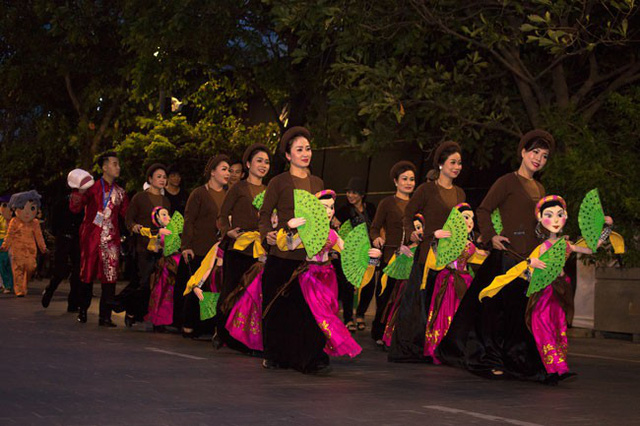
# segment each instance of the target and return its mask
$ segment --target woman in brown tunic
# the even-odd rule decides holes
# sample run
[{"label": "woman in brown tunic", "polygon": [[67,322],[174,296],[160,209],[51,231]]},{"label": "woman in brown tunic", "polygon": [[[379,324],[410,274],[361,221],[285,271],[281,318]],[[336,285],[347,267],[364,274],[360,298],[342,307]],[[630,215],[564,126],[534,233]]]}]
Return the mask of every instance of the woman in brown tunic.
[{"label": "woman in brown tunic", "polygon": [[[545,194],[544,188],[533,176],[545,166],[549,156],[555,148],[555,141],[550,134],[542,130],[534,130],[525,134],[520,141],[518,152],[522,159],[519,169],[500,178],[493,185],[477,210],[478,222],[483,240],[492,244],[493,250],[478,272],[464,297],[448,331],[436,352],[439,359],[448,364],[465,368],[474,373],[493,378],[513,377],[530,380],[545,381],[547,376],[537,351],[533,337],[526,327],[525,314],[527,304],[526,289],[522,287],[524,280],[518,285],[511,285],[495,297],[480,303],[478,297],[481,290],[492,282],[494,277],[502,274],[517,263],[525,259],[540,242],[535,230],[537,220],[534,213],[536,204]],[[503,226],[502,232],[498,235],[492,225],[491,215],[495,210],[499,211]]]},{"label": "woman in brown tunic", "polygon": [[[290,219],[294,218],[294,189],[301,189],[314,194],[324,189],[323,181],[310,173],[309,167],[312,155],[310,141],[311,133],[303,127],[295,127],[286,131],[282,137],[279,150],[286,158],[290,165],[289,171],[279,174],[270,181],[266,191],[263,205],[260,211],[259,227],[261,236],[271,247],[264,269],[262,280],[263,306],[263,324],[264,368],[293,368],[304,373],[315,374],[324,374],[330,370],[328,355],[324,351],[326,340],[304,298],[297,278],[292,277],[297,268],[305,262],[305,251],[302,247],[289,251],[280,251],[275,243],[275,238],[278,230],[284,228]],[[278,211],[278,223],[276,231],[272,229],[271,216],[274,209]],[[287,285],[287,292],[279,292],[283,285]]]},{"label": "woman in brown tunic", "polygon": [[211,158],[205,168],[205,175],[207,183],[193,190],[188,199],[184,216],[185,220],[181,244],[182,256],[178,269],[174,294],[174,325],[183,328],[183,335],[187,337],[194,337],[201,333],[213,331],[213,320],[206,324],[200,324],[198,298],[192,293],[182,296],[188,281],[191,276],[199,267],[202,261],[212,246],[216,244],[220,238],[217,221],[226,193],[224,187],[227,183],[229,178],[229,166],[230,160],[228,156],[220,154]]},{"label": "woman in brown tunic", "polygon": [[228,297],[236,290],[244,274],[266,253],[262,247],[259,232],[259,220],[258,210],[253,204],[255,197],[266,189],[263,180],[270,169],[271,156],[268,148],[264,144],[256,143],[245,149],[242,162],[247,172],[247,178],[232,186],[229,190],[221,209],[219,218],[221,233],[229,238],[229,244],[224,256],[223,273],[223,284],[220,289],[220,295],[218,309],[217,335],[220,339],[220,343],[224,343],[231,348],[245,353],[250,351],[245,345],[230,336],[225,326],[227,316],[226,307],[232,301],[227,301]]},{"label": "woman in brown tunic", "polygon": [[[425,332],[429,305],[437,272],[430,270],[425,290],[421,290],[422,279],[426,260],[430,245],[434,238],[433,233],[442,228],[452,208],[458,204],[464,202],[466,197],[464,191],[453,183],[462,169],[461,149],[458,143],[451,141],[441,143],[435,153],[433,162],[434,168],[427,177],[433,179],[419,186],[406,207],[403,221],[406,239],[419,244],[410,276],[404,288],[403,294],[392,325],[394,329],[388,356],[390,362],[423,362],[428,360],[424,355]],[[421,214],[425,221],[422,235],[414,229],[414,218],[415,214]]]},{"label": "woman in brown tunic", "polygon": [[[396,194],[385,198],[380,202],[371,226],[370,235],[374,247],[383,250],[383,257],[380,269],[382,270],[404,242],[403,216],[411,195],[415,187],[416,168],[413,163],[406,161],[400,161],[391,168],[390,176],[396,187]],[[383,316],[391,295],[395,289],[396,279],[389,278],[384,292],[376,295],[376,313],[372,326],[371,335],[378,346],[383,346],[382,338],[387,320]],[[380,233],[384,229],[384,238]]]}]

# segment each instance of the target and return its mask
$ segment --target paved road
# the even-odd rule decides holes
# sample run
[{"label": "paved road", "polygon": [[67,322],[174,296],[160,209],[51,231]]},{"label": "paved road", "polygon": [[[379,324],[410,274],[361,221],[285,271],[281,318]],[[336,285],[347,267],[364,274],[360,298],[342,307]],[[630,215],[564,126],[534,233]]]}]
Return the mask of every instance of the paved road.
[{"label": "paved road", "polygon": [[640,424],[640,345],[618,340],[572,339],[570,351],[570,365],[579,375],[577,380],[554,388],[532,383],[488,381],[449,367],[422,365],[400,365],[386,362],[386,354],[376,350],[365,332],[357,336],[365,351],[355,360],[335,360],[331,377],[305,376],[292,371],[267,371],[260,368],[259,360],[237,354],[227,349],[213,350],[209,342],[188,340],[176,335],[156,334],[140,329],[124,329],[121,316],[114,318],[120,326],[116,329],[98,328],[95,299],[87,325],[76,324],[74,315],[65,312],[64,283],[47,311],[41,308],[39,293],[45,283],[37,282],[30,286],[32,294],[20,300],[3,294],[0,298],[0,340],[2,367],[0,379],[0,425],[120,425],[335,425],[375,424],[380,425],[455,425],[462,424],[567,425]]}]

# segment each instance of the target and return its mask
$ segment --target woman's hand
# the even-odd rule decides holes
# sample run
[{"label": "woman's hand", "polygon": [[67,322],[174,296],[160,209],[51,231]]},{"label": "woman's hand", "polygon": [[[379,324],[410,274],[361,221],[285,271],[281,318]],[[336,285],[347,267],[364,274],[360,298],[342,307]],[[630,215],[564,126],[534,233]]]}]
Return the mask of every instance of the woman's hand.
[{"label": "woman's hand", "polygon": [[611,226],[613,225],[613,221],[612,217],[608,216],[606,216],[604,218],[605,220],[605,224],[609,226]]},{"label": "woman's hand", "polygon": [[452,235],[450,231],[439,229],[440,230],[436,230],[434,233],[435,238],[440,239],[444,238],[448,238]]},{"label": "woman's hand", "polygon": [[230,230],[227,233],[228,236],[234,239],[237,239],[241,234],[242,236],[242,232],[240,232],[240,228],[238,227],[235,228]]},{"label": "woman's hand", "polygon": [[382,251],[376,248],[373,248],[368,251],[368,253],[370,258],[376,259],[381,257],[382,255]]},{"label": "woman's hand", "polygon": [[413,258],[414,256],[413,252],[411,250],[408,246],[404,245],[401,245],[398,250],[400,253],[410,258]]},{"label": "woman's hand", "polygon": [[510,243],[510,240],[506,237],[499,235],[494,235],[491,240],[493,247],[496,249],[502,250],[506,250],[506,246],[502,243],[505,242]]},{"label": "woman's hand", "polygon": [[298,218],[294,218],[290,219],[287,223],[287,226],[291,229],[295,229],[305,224],[306,224],[306,219],[302,217]]},{"label": "woman's hand", "polygon": [[383,246],[384,248],[385,240],[381,237],[377,237],[373,242],[373,246],[379,249],[382,249]]},{"label": "woman's hand", "polygon": [[410,240],[415,243],[421,242],[423,238],[423,232],[413,231],[410,236]]},{"label": "woman's hand", "polygon": [[138,234],[139,234],[141,229],[142,229],[142,225],[138,224],[137,224],[132,227],[132,232]]},{"label": "woman's hand", "polygon": [[159,234],[164,236],[171,235],[172,233],[171,231],[165,228],[160,228],[159,230]]},{"label": "woman's hand", "polygon": [[272,246],[276,245],[277,241],[277,231],[270,231],[272,232],[268,232],[266,236],[267,244],[271,245]]},{"label": "woman's hand", "polygon": [[185,261],[189,262],[189,260],[194,258],[195,255],[194,254],[193,250],[189,249],[186,249],[182,251],[182,255]]}]

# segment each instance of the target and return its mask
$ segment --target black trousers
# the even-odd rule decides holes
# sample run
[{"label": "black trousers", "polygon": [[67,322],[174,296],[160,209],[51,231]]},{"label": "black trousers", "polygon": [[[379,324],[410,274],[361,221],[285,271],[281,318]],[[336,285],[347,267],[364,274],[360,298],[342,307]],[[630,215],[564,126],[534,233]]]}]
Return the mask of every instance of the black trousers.
[{"label": "black trousers", "polygon": [[130,292],[122,302],[125,306],[127,315],[134,317],[136,321],[142,321],[147,313],[150,295],[150,278],[155,269],[156,265],[162,254],[149,251],[139,251],[137,254],[137,262],[138,288]]},{"label": "black trousers", "polygon": [[[284,367],[290,367],[305,373],[310,372],[322,366],[329,364],[329,357],[324,351],[326,340],[303,296],[298,280],[296,278],[289,286],[287,291],[278,296],[281,287],[290,280],[293,272],[304,262],[279,258],[275,256],[269,256],[265,265],[262,281],[263,305],[263,333],[264,355],[265,359],[279,364]],[[266,313],[266,308],[271,304],[270,310]]]},{"label": "black trousers", "polygon": [[[388,304],[397,282],[398,281],[392,278],[387,278],[387,285],[383,293],[376,291],[376,310],[375,317],[372,323],[371,336],[375,341],[382,339],[386,325],[387,318],[384,315]],[[382,276],[382,267],[379,275]]]},{"label": "black trousers", "polygon": [[[353,321],[354,299],[357,289],[348,281],[342,269],[340,258],[332,260],[338,284],[339,295],[339,299],[342,303],[343,311],[343,319],[345,323]],[[356,317],[363,317],[368,309],[375,292],[377,286],[377,282],[379,275],[377,272],[370,283],[361,290],[356,313]]]},{"label": "black trousers", "polygon": [[76,310],[80,305],[80,298],[79,294],[81,282],[80,279],[80,251],[79,238],[61,235],[63,236],[56,236],[53,271],[52,276],[46,290],[53,294],[57,289],[62,281],[68,277],[70,285],[70,289],[68,297],[68,310]]},{"label": "black trousers", "polygon": [[[115,291],[116,283],[101,283],[101,292],[99,314],[100,319],[107,320],[111,319],[112,308],[113,300],[115,296]],[[93,295],[93,283],[81,283],[79,292],[80,298],[80,309],[86,310],[90,307]]]}]

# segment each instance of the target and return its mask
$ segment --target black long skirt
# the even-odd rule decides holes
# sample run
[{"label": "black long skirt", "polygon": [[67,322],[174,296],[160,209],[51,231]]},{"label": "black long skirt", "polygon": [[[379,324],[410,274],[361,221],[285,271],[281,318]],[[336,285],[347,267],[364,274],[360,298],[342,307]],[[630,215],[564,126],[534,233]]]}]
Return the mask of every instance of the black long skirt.
[{"label": "black long skirt", "polygon": [[[318,326],[312,313],[303,296],[298,280],[294,279],[283,294],[277,297],[279,291],[283,285],[289,281],[293,273],[303,262],[284,259],[273,256],[269,256],[265,265],[262,279],[263,307],[264,316],[263,325],[264,358],[281,366],[293,368],[304,373],[309,373],[329,364],[329,357],[323,350],[326,343],[326,338]],[[270,310],[266,313],[266,308],[271,304]]]},{"label": "black long skirt", "polygon": [[239,285],[243,276],[257,260],[251,256],[235,250],[228,250],[225,254],[223,268],[223,280],[222,285],[219,289],[220,293],[217,309],[217,336],[230,348],[245,353],[250,353],[251,351],[247,346],[231,337],[225,326],[228,318],[229,313],[224,311],[222,307],[229,296]]},{"label": "black long skirt", "polygon": [[[492,298],[485,298],[481,303],[478,299],[479,293],[492,282],[495,277],[505,272],[515,263],[498,250],[493,250],[479,270],[461,302],[448,331],[436,351],[438,359],[449,365],[464,368],[477,375],[492,378],[515,378],[524,380],[545,381],[548,377],[536,347],[535,340],[526,325],[526,311],[528,300],[526,293],[528,282],[519,278],[510,283]],[[494,370],[503,371],[503,375],[495,375]]]},{"label": "black long skirt", "polygon": [[[405,285],[396,316],[395,327],[388,353],[388,362],[430,362],[431,358],[424,355],[425,337],[427,317],[434,288],[435,279],[438,271],[429,271],[425,289],[420,290],[424,271],[424,263],[416,261],[413,265],[410,276]],[[419,251],[414,255],[419,258]]]}]

